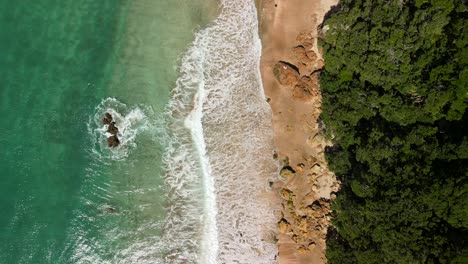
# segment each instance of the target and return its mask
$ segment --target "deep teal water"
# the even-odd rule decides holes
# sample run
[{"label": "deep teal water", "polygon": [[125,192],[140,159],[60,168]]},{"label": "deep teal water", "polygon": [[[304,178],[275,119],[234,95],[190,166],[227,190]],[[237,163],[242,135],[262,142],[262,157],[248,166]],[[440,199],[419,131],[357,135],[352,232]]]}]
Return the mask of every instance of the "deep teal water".
[{"label": "deep teal water", "polygon": [[[165,253],[159,242],[165,203],[161,177],[161,155],[164,145],[156,129],[160,112],[164,109],[177,76],[178,60],[193,38],[193,32],[199,26],[208,23],[215,10],[208,1],[152,0],[28,0],[20,1],[0,0],[0,263],[145,263],[157,260]],[[135,109],[141,110],[148,125],[143,132],[139,132],[124,156],[116,160],[100,147],[91,131],[97,128],[94,119],[98,106],[111,96],[120,102],[112,105],[124,115]],[[108,212],[111,206],[115,212]]]}]

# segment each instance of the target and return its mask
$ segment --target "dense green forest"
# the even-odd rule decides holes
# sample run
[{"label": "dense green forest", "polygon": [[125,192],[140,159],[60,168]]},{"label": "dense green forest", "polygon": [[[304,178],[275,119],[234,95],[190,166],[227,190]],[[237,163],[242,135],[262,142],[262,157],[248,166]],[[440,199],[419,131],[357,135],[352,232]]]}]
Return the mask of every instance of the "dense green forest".
[{"label": "dense green forest", "polygon": [[341,189],[332,205],[335,217],[327,238],[327,259],[331,263],[468,263],[468,115],[466,109],[468,105],[468,23],[468,5],[466,0],[343,0],[327,16],[322,28],[323,34],[321,41],[326,65],[320,76],[323,101],[321,118],[326,133],[336,145],[328,148],[326,154],[330,167],[342,182]]}]

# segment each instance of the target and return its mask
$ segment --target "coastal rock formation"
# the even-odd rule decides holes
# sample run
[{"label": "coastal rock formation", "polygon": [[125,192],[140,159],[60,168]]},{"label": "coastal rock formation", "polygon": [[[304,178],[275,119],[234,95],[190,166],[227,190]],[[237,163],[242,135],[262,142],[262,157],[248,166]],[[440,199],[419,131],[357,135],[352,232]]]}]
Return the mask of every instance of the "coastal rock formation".
[{"label": "coastal rock formation", "polygon": [[[315,51],[316,47],[316,37],[313,33],[312,31],[303,31],[297,36],[296,41],[299,42],[304,49],[306,55],[310,60],[313,64],[314,61],[315,63],[318,58],[317,52]],[[307,64],[310,65],[310,64],[311,63]]]},{"label": "coastal rock formation", "polygon": [[118,131],[119,131],[117,127],[115,125],[116,123],[115,122],[111,122],[108,126],[107,132],[113,135],[117,135]]},{"label": "coastal rock formation", "polygon": [[314,46],[315,40],[314,33],[311,31],[303,31],[299,33],[296,38],[296,41],[307,47],[307,50],[312,50]]},{"label": "coastal rock formation", "polygon": [[108,147],[114,148],[115,147],[119,146],[120,144],[120,142],[117,136],[115,135],[113,135],[109,137],[108,136],[107,141]]},{"label": "coastal rock formation", "polygon": [[325,64],[323,59],[320,59],[316,60],[316,62],[314,66],[315,66],[315,70],[319,70],[323,68]]},{"label": "coastal rock formation", "polygon": [[288,179],[293,176],[294,176],[295,172],[293,168],[292,170],[292,167],[288,166],[284,166],[281,170],[280,172],[280,176],[286,179]]},{"label": "coastal rock formation", "polygon": [[309,101],[313,98],[317,97],[320,93],[319,88],[319,83],[318,74],[313,74],[309,77],[310,76],[302,76],[295,86],[294,90],[293,91],[293,97],[294,97],[300,100]]},{"label": "coastal rock formation", "polygon": [[284,219],[281,219],[278,223],[278,229],[281,231],[279,232],[287,233],[290,229],[291,225],[288,222],[288,221],[283,218]]},{"label": "coastal rock formation", "polygon": [[310,65],[316,61],[317,57],[317,56],[313,50],[305,50],[307,49],[303,46],[301,45],[293,48],[293,52],[296,59],[299,63],[301,63],[306,66],[309,65]]},{"label": "coastal rock formation", "polygon": [[[314,98],[318,98],[320,93],[319,84],[319,70],[312,72],[310,76],[300,76],[299,72],[294,65],[289,64],[282,62],[278,62],[274,68],[274,74],[276,78],[280,84],[289,87],[293,87],[293,91],[292,96],[299,100],[305,101],[309,101]],[[318,69],[318,67],[323,68],[323,60],[318,60],[314,52],[314,60],[310,59],[302,46],[294,48],[296,57],[300,60],[303,65],[313,67]]]},{"label": "coastal rock formation", "polygon": [[296,83],[300,75],[299,72],[296,67],[291,64],[284,62],[280,61],[275,65],[273,69],[273,73],[280,84],[286,86],[293,87]]},{"label": "coastal rock formation", "polygon": [[113,118],[111,114],[106,112],[103,117],[102,122],[105,125],[107,125],[107,132],[112,135],[108,137],[107,138],[107,145],[112,148],[116,147],[120,145],[120,141],[117,136],[117,135],[119,131],[117,125],[116,127],[116,122],[113,121]]},{"label": "coastal rock formation", "polygon": [[[279,193],[282,200],[282,218],[279,223],[280,232],[288,236],[297,246],[297,248],[309,248],[312,243],[314,246],[318,243],[313,239],[318,238],[325,239],[326,233],[331,216],[330,203],[330,199],[322,198],[314,201],[314,194],[310,193],[301,198],[300,203],[296,196],[300,195],[300,191],[296,189],[297,195],[291,189],[283,188]],[[286,223],[288,223],[286,232]]]},{"label": "coastal rock formation", "polygon": [[106,112],[104,115],[103,119],[102,120],[102,121],[104,125],[108,125],[112,122],[113,118],[112,118],[111,114]]}]

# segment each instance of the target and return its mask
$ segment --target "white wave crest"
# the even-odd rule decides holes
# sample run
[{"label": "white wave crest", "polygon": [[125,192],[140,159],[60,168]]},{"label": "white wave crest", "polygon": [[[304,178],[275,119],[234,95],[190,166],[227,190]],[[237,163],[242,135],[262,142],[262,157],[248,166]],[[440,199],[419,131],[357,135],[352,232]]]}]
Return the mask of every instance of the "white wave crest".
[{"label": "white wave crest", "polygon": [[[102,156],[108,157],[114,160],[118,160],[126,158],[128,155],[130,150],[136,147],[135,139],[138,133],[145,130],[148,130],[150,126],[146,115],[140,107],[130,107],[114,98],[105,98],[97,107],[93,117],[88,124],[88,128],[89,132],[92,136],[95,154]],[[111,135],[107,131],[108,126],[103,124],[102,121],[105,113],[110,113],[119,130],[117,136],[120,142],[120,146],[113,148],[109,148],[107,145],[107,137]]]},{"label": "white wave crest", "polygon": [[221,13],[211,26],[198,32],[193,44],[184,57],[175,89],[167,110],[170,133],[170,143],[164,159],[167,171],[165,182],[169,188],[169,207],[163,240],[167,245],[166,263],[274,263],[277,248],[274,242],[267,239],[268,234],[275,231],[275,218],[267,201],[260,197],[268,188],[268,180],[275,177],[277,169],[271,157],[273,150],[273,140],[270,108],[266,103],[261,84],[259,65],[261,51],[256,10],[253,0],[221,1]]}]

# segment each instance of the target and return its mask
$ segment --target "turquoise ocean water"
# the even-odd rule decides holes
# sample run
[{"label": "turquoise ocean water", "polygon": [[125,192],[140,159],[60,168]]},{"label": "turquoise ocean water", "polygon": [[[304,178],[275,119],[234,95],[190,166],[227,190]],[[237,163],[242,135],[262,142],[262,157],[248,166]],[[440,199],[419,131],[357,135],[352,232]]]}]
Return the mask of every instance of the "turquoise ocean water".
[{"label": "turquoise ocean water", "polygon": [[[161,239],[168,200],[163,184],[162,156],[165,145],[164,119],[161,114],[166,106],[179,74],[180,58],[192,41],[196,30],[209,24],[217,14],[217,0],[24,0],[18,1],[0,0],[0,263],[161,263],[167,253]],[[123,144],[117,151],[109,151],[104,145],[100,122],[102,114],[110,110],[120,121]]]}]

